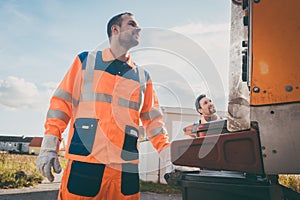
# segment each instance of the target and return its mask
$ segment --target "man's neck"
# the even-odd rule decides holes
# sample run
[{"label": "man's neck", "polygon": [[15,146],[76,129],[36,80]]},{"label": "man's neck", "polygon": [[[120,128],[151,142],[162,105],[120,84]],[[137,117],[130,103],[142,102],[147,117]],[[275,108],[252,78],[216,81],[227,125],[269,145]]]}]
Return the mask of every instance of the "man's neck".
[{"label": "man's neck", "polygon": [[208,122],[213,121],[219,119],[218,115],[217,114],[213,114],[211,115],[201,116]]},{"label": "man's neck", "polygon": [[115,58],[121,61],[126,62],[128,59],[128,50],[123,48],[124,47],[119,46],[117,47],[113,45],[111,45],[110,49],[112,54],[113,54]]}]

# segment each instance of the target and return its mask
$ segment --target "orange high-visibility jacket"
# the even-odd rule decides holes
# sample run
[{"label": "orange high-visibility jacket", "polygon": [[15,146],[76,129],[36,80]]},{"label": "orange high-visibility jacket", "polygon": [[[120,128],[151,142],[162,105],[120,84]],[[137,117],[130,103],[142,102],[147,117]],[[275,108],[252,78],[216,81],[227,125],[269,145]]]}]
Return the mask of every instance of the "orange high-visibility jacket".
[{"label": "orange high-visibility jacket", "polygon": [[148,72],[135,65],[131,60],[129,55],[127,62],[123,62],[114,58],[109,48],[102,51],[97,51],[83,52],[76,57],[72,65],[52,97],[45,124],[45,134],[50,134],[60,138],[70,120],[70,128],[68,136],[68,142],[65,156],[69,159],[85,162],[109,164],[112,163],[138,162],[138,153],[137,142],[140,122],[142,122],[148,137],[158,152],[169,145],[166,131],[164,127],[163,117],[153,87],[151,79]]}]

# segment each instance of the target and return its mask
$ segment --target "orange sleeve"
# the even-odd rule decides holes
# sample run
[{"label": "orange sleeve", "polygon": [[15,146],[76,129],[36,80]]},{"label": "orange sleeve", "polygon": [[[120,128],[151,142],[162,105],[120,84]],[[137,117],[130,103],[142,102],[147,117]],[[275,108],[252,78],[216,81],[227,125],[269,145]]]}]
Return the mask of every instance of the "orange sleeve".
[{"label": "orange sleeve", "polygon": [[60,139],[63,132],[66,128],[72,116],[72,109],[73,101],[79,101],[80,93],[80,84],[82,63],[79,57],[77,56],[74,61],[70,68],[54,93],[50,101],[50,105],[49,109],[47,113],[46,121],[44,125],[45,129],[45,134],[50,134],[55,136]]},{"label": "orange sleeve", "polygon": [[149,78],[146,85],[146,90],[144,96],[144,103],[141,112],[141,120],[145,129],[147,136],[150,140],[155,149],[159,152],[164,148],[168,146],[169,144],[168,139],[168,135],[165,127],[165,123],[163,121],[163,115],[156,95],[153,87],[151,79]]}]

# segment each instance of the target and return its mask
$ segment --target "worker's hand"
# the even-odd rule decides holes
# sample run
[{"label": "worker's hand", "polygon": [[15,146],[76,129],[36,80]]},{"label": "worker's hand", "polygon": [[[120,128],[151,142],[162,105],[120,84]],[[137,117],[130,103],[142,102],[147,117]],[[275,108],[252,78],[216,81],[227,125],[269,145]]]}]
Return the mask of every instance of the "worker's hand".
[{"label": "worker's hand", "polygon": [[58,138],[54,136],[50,135],[45,135],[43,139],[41,150],[40,149],[39,155],[36,161],[36,164],[37,168],[42,175],[46,177],[51,182],[53,182],[54,178],[53,174],[52,174],[51,170],[53,167],[54,172],[56,173],[60,173],[62,169],[61,168],[58,158],[58,154],[57,153],[59,149],[59,146],[60,142]]}]

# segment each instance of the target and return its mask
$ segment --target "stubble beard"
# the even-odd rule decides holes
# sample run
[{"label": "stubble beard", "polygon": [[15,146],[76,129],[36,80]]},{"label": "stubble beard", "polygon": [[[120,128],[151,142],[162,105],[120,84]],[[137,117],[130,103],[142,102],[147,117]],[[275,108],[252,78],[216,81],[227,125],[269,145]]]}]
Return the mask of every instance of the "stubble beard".
[{"label": "stubble beard", "polygon": [[209,110],[210,114],[212,114],[216,113],[216,111],[215,107],[210,107]]},{"label": "stubble beard", "polygon": [[124,39],[121,37],[119,37],[119,44],[129,50],[129,49],[138,45],[139,43],[138,39],[135,39],[136,35],[137,34],[133,33],[130,35],[132,37],[128,38],[129,36],[126,36],[128,37]]}]

